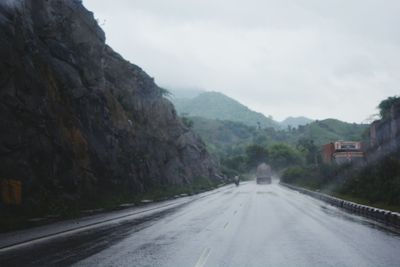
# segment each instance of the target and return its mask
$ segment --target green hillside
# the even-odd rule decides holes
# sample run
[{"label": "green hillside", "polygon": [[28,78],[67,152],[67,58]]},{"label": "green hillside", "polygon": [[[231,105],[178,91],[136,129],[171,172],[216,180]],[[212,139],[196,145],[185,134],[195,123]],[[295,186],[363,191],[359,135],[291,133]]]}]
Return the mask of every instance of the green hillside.
[{"label": "green hillside", "polygon": [[267,117],[260,113],[251,110],[247,107],[235,100],[221,93],[215,92],[204,92],[191,99],[186,98],[173,98],[171,99],[180,115],[189,116],[196,116],[211,119],[227,120],[236,122],[240,122],[249,126],[257,127],[259,122],[261,127],[261,128],[272,127],[277,129],[281,126],[277,122]]},{"label": "green hillside", "polygon": [[215,156],[219,158],[235,153],[241,154],[249,144],[256,144],[264,146],[269,146],[278,143],[286,143],[295,147],[300,139],[306,139],[313,140],[315,145],[320,146],[327,143],[338,140],[361,140],[363,134],[366,130],[368,126],[366,125],[352,124],[333,119],[328,119],[320,121],[316,121],[309,124],[288,130],[277,130],[272,128],[260,129],[237,122],[202,118],[203,117],[189,117],[188,119],[193,122],[192,127],[193,131],[199,135],[206,143],[210,152]]},{"label": "green hillside", "polygon": [[199,117],[192,117],[190,118],[193,122],[193,130],[198,134],[206,141],[212,141],[213,143],[217,143],[229,145],[246,140],[252,138],[256,131],[255,127],[248,126],[244,124],[230,121],[217,120],[207,119]]},{"label": "green hillside", "polygon": [[301,116],[299,117],[289,117],[284,120],[281,122],[280,123],[283,129],[285,129],[290,126],[291,127],[297,127],[301,125],[305,125],[310,123],[314,121],[315,120],[310,119],[306,117]]},{"label": "green hillside", "polygon": [[196,133],[204,140],[207,145],[209,151],[215,156],[220,158],[235,151],[242,150],[247,144],[252,142],[258,131],[256,127],[253,127],[237,122],[209,119],[198,117],[191,117],[189,118],[193,123],[192,129]]},{"label": "green hillside", "polygon": [[[251,170],[254,159],[257,160],[258,156],[266,157],[266,161],[276,168],[279,168],[286,164],[297,164],[303,160],[298,158],[303,156],[305,161],[312,161],[319,152],[323,144],[338,140],[361,140],[363,133],[367,130],[367,125],[352,124],[332,119],[317,121],[311,123],[297,128],[292,128],[286,130],[270,128],[259,129],[258,127],[250,126],[238,122],[201,118],[203,117],[186,117],[185,120],[190,122],[192,129],[196,133],[203,139],[207,146],[208,150],[221,165],[224,173],[232,175]],[[313,144],[314,154],[310,155],[299,148],[298,144],[303,143]]]},{"label": "green hillside", "polygon": [[368,125],[362,124],[348,123],[344,122],[334,119],[324,119],[326,120],[316,121],[304,126],[299,126],[298,129],[293,130],[291,135],[292,143],[300,138],[305,138],[314,140],[314,143],[320,145],[328,143],[337,140],[361,140],[364,132],[368,129]]}]

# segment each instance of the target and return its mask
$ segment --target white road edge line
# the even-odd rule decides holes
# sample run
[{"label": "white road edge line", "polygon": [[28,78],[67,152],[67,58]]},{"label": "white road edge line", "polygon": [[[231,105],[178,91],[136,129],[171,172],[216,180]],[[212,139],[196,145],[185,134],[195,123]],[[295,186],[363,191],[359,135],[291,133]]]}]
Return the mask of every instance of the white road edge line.
[{"label": "white road edge line", "polygon": [[154,212],[157,210],[161,210],[165,209],[166,210],[171,206],[178,206],[186,204],[191,201],[181,203],[174,203],[166,205],[161,207],[153,208],[146,210],[126,215],[113,218],[79,227],[47,235],[36,238],[18,243],[13,244],[6,246],[0,248],[0,253],[6,252],[15,249],[30,245],[36,244],[42,242],[56,238],[78,233],[86,230],[91,229],[96,226],[101,226],[119,220],[126,218],[127,220],[131,217],[144,213],[149,212]]},{"label": "white road edge line", "polygon": [[148,210],[142,210],[130,213],[104,220],[88,224],[84,226],[80,226],[66,230],[56,232],[52,233],[26,240],[14,243],[7,244],[3,246],[0,246],[0,253],[8,251],[28,245],[34,244],[40,242],[41,242],[69,234],[73,234],[87,229],[97,225],[103,225],[106,223],[119,220],[125,218],[143,213],[162,209],[167,207],[174,206],[182,205],[216,194],[222,191],[219,189],[225,190],[230,188],[229,185],[207,192],[205,192],[192,199],[187,199],[181,202],[175,203],[170,203],[163,205],[147,209]]}]

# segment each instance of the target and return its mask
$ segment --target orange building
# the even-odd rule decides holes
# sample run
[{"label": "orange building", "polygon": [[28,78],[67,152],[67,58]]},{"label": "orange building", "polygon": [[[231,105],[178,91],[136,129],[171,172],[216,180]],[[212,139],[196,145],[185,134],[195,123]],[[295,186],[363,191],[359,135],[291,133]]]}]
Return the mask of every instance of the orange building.
[{"label": "orange building", "polygon": [[363,161],[365,157],[362,147],[362,143],[357,141],[337,141],[324,145],[322,149],[322,156],[323,162],[329,164],[333,162],[340,164],[350,162],[356,162]]}]

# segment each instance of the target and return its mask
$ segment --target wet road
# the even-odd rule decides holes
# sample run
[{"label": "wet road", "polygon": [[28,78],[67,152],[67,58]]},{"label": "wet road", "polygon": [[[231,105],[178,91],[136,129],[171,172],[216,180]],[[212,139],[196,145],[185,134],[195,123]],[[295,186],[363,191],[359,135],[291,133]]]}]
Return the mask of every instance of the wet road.
[{"label": "wet road", "polygon": [[277,184],[267,185],[258,185],[249,182],[236,188],[232,187],[221,189],[204,197],[181,202],[167,209],[115,224],[111,227],[101,227],[40,244],[9,251],[0,258],[0,266],[21,266],[26,265],[47,266],[186,266],[192,267],[211,266],[336,266],[400,266],[400,239],[399,235],[361,217],[352,215],[318,200],[291,190]]}]

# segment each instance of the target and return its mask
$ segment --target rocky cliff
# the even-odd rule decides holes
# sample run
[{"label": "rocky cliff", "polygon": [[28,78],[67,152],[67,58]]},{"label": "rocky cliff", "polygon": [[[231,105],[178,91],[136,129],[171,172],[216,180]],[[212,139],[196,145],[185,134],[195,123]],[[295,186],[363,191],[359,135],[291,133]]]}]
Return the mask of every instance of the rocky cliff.
[{"label": "rocky cliff", "polygon": [[371,124],[370,131],[370,148],[372,151],[376,151],[380,154],[384,154],[392,152],[400,148],[400,101],[396,101],[396,102],[392,104],[388,110],[388,115],[380,120],[375,121]]},{"label": "rocky cliff", "polygon": [[0,7],[0,179],[12,179],[22,182],[23,200],[37,201],[42,197],[52,195],[69,198],[121,192],[135,193],[150,190],[153,186],[171,184],[178,185],[189,184],[198,179],[215,179],[215,170],[202,141],[181,123],[172,104],[162,96],[162,91],[143,70],[125,60],[105,44],[105,35],[90,12],[77,0],[1,0]]}]

